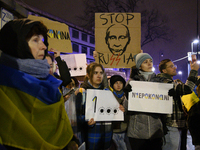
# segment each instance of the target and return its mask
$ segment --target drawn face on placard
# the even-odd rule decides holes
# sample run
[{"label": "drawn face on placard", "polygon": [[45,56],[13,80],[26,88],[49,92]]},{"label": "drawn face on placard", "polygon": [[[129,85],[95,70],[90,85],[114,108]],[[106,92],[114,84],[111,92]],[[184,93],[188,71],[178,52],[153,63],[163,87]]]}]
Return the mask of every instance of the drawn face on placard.
[{"label": "drawn face on placard", "polygon": [[125,52],[127,47],[130,42],[130,35],[129,30],[127,26],[122,24],[118,25],[117,24],[117,29],[115,24],[112,25],[108,28],[106,32],[106,36],[105,38],[106,44],[107,44],[110,51],[113,55],[120,56]]}]

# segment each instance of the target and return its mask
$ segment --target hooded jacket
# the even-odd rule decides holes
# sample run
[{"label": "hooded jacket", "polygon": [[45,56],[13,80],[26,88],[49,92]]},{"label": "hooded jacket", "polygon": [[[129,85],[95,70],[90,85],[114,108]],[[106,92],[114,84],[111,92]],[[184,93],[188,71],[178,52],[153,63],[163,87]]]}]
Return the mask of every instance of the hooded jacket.
[{"label": "hooded jacket", "polygon": [[[41,80],[29,74],[22,71],[16,67],[12,68],[1,60],[4,58],[3,54],[0,58],[0,97],[1,101],[0,106],[0,120],[1,124],[0,131],[0,144],[14,148],[31,150],[62,149],[67,145],[72,138],[73,134],[71,126],[64,107],[64,100],[58,88],[61,83],[62,82],[50,75]],[[0,49],[6,54],[14,59],[21,58],[22,60],[31,59],[34,63],[34,58],[31,53],[28,44],[25,40],[26,36],[33,26],[41,22],[33,21],[26,19],[19,19],[8,22],[0,32]],[[5,61],[9,63],[10,58]],[[48,44],[45,36],[45,43]],[[30,69],[32,69],[33,65],[30,65]],[[17,61],[15,65],[19,65]]]},{"label": "hooded jacket", "polygon": [[[9,55],[16,58],[26,59],[31,58],[29,59],[34,59],[34,58],[30,50],[27,42],[26,39],[27,34],[28,34],[33,26],[41,24],[42,23],[38,21],[34,21],[27,19],[17,19],[9,22],[5,25],[3,27],[0,32],[0,50]],[[44,37],[44,44],[48,47],[47,37],[47,33]],[[47,54],[47,52],[49,51],[45,50],[45,54]]]}]

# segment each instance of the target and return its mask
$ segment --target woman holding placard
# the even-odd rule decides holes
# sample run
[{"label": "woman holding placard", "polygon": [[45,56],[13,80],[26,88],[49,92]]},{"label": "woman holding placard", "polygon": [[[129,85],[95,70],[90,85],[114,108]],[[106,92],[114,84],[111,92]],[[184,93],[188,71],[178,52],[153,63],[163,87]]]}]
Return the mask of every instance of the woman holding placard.
[{"label": "woman holding placard", "polygon": [[[128,128],[127,135],[129,138],[132,150],[147,150],[151,149],[156,150],[162,150],[162,139],[164,135],[163,126],[163,124],[161,120],[161,115],[157,113],[132,112],[131,113],[130,120]],[[163,82],[163,78],[156,77],[156,75],[152,70],[153,64],[153,60],[151,56],[149,54],[145,53],[140,53],[134,56],[136,67],[131,73],[131,77],[128,83],[132,80],[140,81],[155,82]],[[128,84],[126,88],[129,87],[131,88],[129,84]]]},{"label": "woman holding placard", "polygon": [[104,69],[102,65],[97,63],[92,63],[88,65],[86,70],[87,74],[85,77],[85,81],[84,82],[81,86],[77,95],[77,101],[81,100],[82,106],[83,107],[79,109],[81,110],[76,110],[80,113],[77,114],[79,123],[78,124],[79,126],[82,130],[82,136],[84,142],[85,140],[86,144],[86,148],[90,150],[98,150],[102,149],[103,150],[107,149],[111,146],[112,134],[112,122],[95,122],[93,118],[92,117],[89,121],[85,121],[85,91],[88,89],[96,89],[101,90],[105,89],[105,87],[103,83]]}]

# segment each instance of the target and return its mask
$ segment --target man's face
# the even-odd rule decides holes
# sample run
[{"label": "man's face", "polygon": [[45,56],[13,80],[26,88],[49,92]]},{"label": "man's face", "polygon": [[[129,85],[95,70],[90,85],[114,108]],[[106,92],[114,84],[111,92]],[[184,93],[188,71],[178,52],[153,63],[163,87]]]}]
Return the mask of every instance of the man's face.
[{"label": "man's face", "polygon": [[45,38],[41,35],[33,35],[28,42],[28,44],[30,48],[32,54],[35,59],[43,59],[45,54],[45,50],[47,49],[46,45],[43,43],[44,39]]},{"label": "man's face", "polygon": [[163,68],[163,73],[165,73],[171,76],[172,77],[176,75],[177,75],[176,69],[178,68],[172,63],[174,62],[169,61],[171,62],[167,62],[166,64],[166,68],[164,70]]},{"label": "man's face", "polygon": [[130,37],[127,36],[127,32],[128,32],[126,28],[127,27],[121,26],[123,27],[119,29],[121,30],[116,30],[116,28],[112,28],[112,26],[109,30],[109,36],[106,44],[107,44],[109,49],[113,55],[121,55],[125,52],[126,48],[127,45]]}]

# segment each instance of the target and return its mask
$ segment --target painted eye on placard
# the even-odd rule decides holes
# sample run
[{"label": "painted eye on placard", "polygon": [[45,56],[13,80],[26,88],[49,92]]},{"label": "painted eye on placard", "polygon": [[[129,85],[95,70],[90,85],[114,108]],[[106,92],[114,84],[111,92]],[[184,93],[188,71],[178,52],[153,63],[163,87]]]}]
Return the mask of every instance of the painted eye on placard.
[{"label": "painted eye on placard", "polygon": [[106,110],[106,112],[109,116],[112,112],[112,108],[108,107]]},{"label": "painted eye on placard", "polygon": [[113,111],[114,115],[118,114],[119,110],[119,108],[114,108]]},{"label": "painted eye on placard", "polygon": [[100,107],[99,110],[100,115],[104,115],[105,112],[105,108],[104,107]]}]

